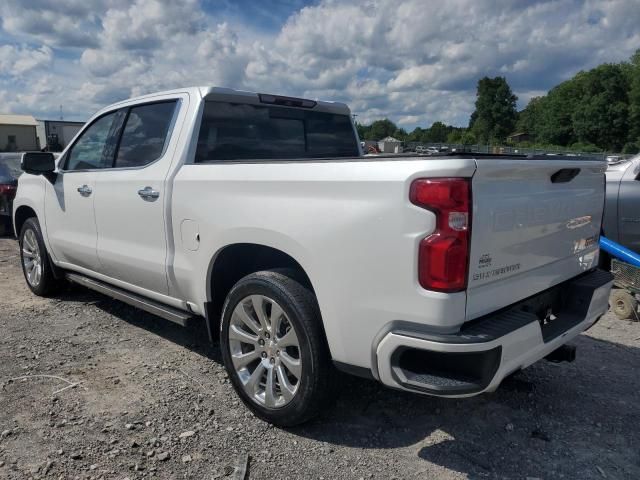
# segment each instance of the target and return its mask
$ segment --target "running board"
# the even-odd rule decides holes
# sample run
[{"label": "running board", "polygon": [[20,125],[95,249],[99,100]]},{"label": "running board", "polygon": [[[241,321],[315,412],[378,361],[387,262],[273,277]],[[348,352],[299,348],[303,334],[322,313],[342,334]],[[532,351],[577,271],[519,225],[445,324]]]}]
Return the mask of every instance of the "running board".
[{"label": "running board", "polygon": [[188,312],[171,307],[139,295],[111,285],[104,282],[81,275],[73,273],[66,273],[67,280],[78,284],[123,302],[160,317],[178,324],[185,327],[191,325],[193,321],[200,318]]}]

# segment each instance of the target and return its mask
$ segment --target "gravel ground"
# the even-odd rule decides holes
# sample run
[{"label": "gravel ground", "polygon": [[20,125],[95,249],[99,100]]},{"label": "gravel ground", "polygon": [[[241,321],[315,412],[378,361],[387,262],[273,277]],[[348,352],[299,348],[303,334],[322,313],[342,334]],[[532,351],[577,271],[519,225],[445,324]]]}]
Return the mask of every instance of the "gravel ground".
[{"label": "gravel ground", "polygon": [[341,394],[321,418],[304,426],[282,431],[254,418],[238,401],[224,371],[217,346],[207,345],[205,327],[187,330],[77,286],[52,299],[36,298],[27,290],[19,266],[16,242],[9,239],[0,239],[0,478],[116,479],[161,478],[189,479],[240,478],[238,468],[249,455],[247,478],[385,479],[464,478],[528,479],[640,479],[640,375],[640,323],[618,321],[611,314],[575,342],[579,353],[575,363],[557,365],[542,361],[505,382],[498,392],[464,400],[443,400],[394,391],[362,379],[336,375]]}]

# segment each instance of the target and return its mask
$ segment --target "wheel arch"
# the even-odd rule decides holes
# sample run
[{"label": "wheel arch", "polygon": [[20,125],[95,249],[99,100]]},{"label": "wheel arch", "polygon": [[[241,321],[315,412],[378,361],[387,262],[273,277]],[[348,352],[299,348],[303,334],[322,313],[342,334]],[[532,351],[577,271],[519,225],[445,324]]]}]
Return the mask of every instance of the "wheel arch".
[{"label": "wheel arch", "polygon": [[298,260],[288,253],[280,249],[259,243],[234,243],[225,246],[216,252],[209,264],[207,275],[207,300],[205,307],[208,331],[211,339],[217,338],[218,328],[224,302],[229,292],[235,283],[245,276],[258,271],[277,269],[287,269],[292,271],[296,280],[308,288],[315,294],[314,286],[307,272]]},{"label": "wheel arch", "polygon": [[22,227],[28,218],[34,217],[38,218],[36,211],[28,205],[22,205],[16,209],[14,215],[14,229],[16,237],[19,237]]}]

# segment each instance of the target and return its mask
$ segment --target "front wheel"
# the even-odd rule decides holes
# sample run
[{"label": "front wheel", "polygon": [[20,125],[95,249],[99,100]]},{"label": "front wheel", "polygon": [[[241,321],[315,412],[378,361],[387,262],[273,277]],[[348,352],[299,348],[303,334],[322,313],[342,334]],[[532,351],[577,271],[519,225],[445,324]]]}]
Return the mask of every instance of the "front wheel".
[{"label": "front wheel", "polygon": [[277,271],[262,271],[244,277],[231,290],[224,305],[221,326],[221,346],[224,363],[234,388],[245,404],[259,417],[277,426],[291,426],[305,422],[315,416],[326,403],[330,396],[329,379],[331,366],[316,299],[310,290],[283,272]]},{"label": "front wheel", "polygon": [[21,230],[19,239],[20,255],[23,273],[28,286],[33,293],[40,296],[47,296],[54,292],[59,285],[54,275],[37,218],[33,217],[26,220]]}]

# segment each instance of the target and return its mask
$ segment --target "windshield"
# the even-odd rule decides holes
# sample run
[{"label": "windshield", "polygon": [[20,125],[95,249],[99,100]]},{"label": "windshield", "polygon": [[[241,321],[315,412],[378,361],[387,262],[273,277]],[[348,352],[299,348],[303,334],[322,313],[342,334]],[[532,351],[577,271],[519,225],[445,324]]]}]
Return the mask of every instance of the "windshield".
[{"label": "windshield", "polygon": [[360,155],[350,116],[292,108],[272,106],[261,106],[220,102],[206,102],[199,135],[195,162],[216,161],[286,159],[303,159],[333,157],[351,157]]}]

